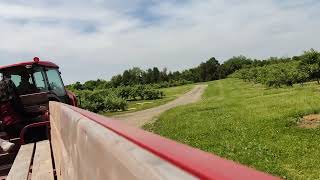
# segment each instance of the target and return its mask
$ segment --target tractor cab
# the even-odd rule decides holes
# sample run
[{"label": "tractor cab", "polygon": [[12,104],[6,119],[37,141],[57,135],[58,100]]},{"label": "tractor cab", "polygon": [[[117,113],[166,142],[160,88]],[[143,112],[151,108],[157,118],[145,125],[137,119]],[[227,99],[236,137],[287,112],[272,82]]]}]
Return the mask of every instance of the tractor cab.
[{"label": "tractor cab", "polygon": [[24,123],[21,123],[22,129],[13,136],[6,133],[2,128],[0,122],[0,138],[5,139],[15,144],[14,149],[8,153],[3,153],[0,148],[0,180],[4,178],[9,171],[19,149],[22,144],[33,142],[49,138],[49,131],[50,127],[49,118],[49,109],[48,107],[49,101],[55,101],[60,102],[74,106],[77,106],[77,100],[75,95],[71,91],[66,90],[60,74],[59,67],[54,63],[46,61],[41,61],[36,56],[32,61],[19,63],[6,66],[0,66],[0,77],[4,76],[11,79],[15,86],[15,90],[19,97],[19,103],[23,110],[22,118]]},{"label": "tractor cab", "polygon": [[63,103],[72,105],[77,106],[76,98],[74,94],[66,90],[60,75],[59,67],[55,64],[47,61],[41,61],[36,56],[33,61],[20,63],[2,67],[0,67],[0,73],[2,76],[6,76],[10,78],[16,86],[16,90],[19,96],[24,109],[25,113],[31,116],[36,115],[43,112],[48,110],[48,101],[54,101],[63,102]]}]

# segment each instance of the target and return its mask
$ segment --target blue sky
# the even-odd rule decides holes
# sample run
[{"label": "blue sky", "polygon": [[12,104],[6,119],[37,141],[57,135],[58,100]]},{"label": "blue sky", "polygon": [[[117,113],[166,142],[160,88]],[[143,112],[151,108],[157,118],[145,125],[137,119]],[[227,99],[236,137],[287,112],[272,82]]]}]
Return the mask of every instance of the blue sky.
[{"label": "blue sky", "polygon": [[244,55],[256,58],[265,58],[271,56],[289,56],[299,54],[306,50],[313,48],[320,50],[320,20],[320,3],[316,0],[227,0],[133,0],[45,0],[1,0],[0,5],[0,65],[13,63],[17,61],[32,59],[36,55],[42,59],[51,60],[60,65],[66,83],[100,78],[107,79],[127,68],[135,66],[146,68],[155,66],[166,67],[170,70],[180,70],[194,66],[213,56],[221,62],[235,55]]}]

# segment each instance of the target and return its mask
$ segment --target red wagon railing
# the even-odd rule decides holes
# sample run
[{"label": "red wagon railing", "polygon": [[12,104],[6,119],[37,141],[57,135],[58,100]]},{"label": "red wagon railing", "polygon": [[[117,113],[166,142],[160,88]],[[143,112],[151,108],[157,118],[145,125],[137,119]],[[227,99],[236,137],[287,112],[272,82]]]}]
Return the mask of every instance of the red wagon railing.
[{"label": "red wagon railing", "polygon": [[200,179],[232,180],[268,180],[279,179],[279,178],[267,174],[225,159],[179,143],[139,129],[125,125],[121,121],[112,119],[74,107],[68,106],[78,113],[108,129],[134,143],[142,148],[167,161],[186,172]]}]

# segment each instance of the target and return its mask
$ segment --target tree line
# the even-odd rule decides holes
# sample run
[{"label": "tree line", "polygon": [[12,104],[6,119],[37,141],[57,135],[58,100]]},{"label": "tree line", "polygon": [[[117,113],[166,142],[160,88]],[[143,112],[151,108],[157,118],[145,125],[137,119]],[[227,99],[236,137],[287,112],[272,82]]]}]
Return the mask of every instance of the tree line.
[{"label": "tree line", "polygon": [[219,79],[221,78],[221,66],[215,58],[211,58],[207,61],[202,63],[197,67],[182,71],[183,72],[178,71],[170,72],[165,68],[161,70],[156,67],[150,68],[146,70],[136,67],[126,70],[123,73],[113,76],[110,81],[100,79],[96,80],[91,80],[84,83],[77,82],[66,87],[75,93],[80,99],[82,108],[95,112],[100,112],[126,110],[128,107],[128,101],[143,100],[150,100],[162,98],[164,97],[164,93],[159,88],[163,88],[182,85],[197,82],[209,81]]},{"label": "tree line", "polygon": [[[272,57],[265,59],[252,59],[242,55],[233,57],[220,64],[218,60],[213,57],[204,62],[200,63],[197,67],[192,68],[181,71],[168,71],[167,67],[161,70],[157,67],[155,67],[144,70],[138,67],[134,67],[130,69],[126,70],[122,73],[114,76],[109,81],[100,79],[96,80],[91,80],[84,83],[77,82],[67,86],[69,89],[84,90],[104,89],[138,85],[153,85],[153,87],[162,88],[182,85],[192,83],[211,81],[225,78],[242,69],[242,71],[237,73],[239,75],[233,75],[233,77],[237,77],[251,81],[261,82],[258,79],[253,80],[255,75],[250,75],[250,74],[255,74],[255,71],[266,71],[271,72],[266,66],[271,66],[269,67],[284,72],[289,70],[282,66],[286,66],[284,64],[288,63],[289,67],[293,66],[297,66],[299,72],[296,79],[293,83],[314,79],[319,79],[320,75],[318,57],[319,52],[313,49],[305,52],[301,55],[290,57]],[[279,85],[272,85],[278,83],[268,83],[272,86],[277,86]],[[292,71],[296,71],[294,67]],[[253,76],[249,78],[245,76]],[[261,83],[266,83],[265,80]],[[291,63],[293,62],[300,62],[298,63]]]},{"label": "tree line", "polygon": [[123,73],[113,76],[110,81],[100,79],[96,80],[91,80],[84,83],[77,82],[73,84],[66,86],[71,89],[81,90],[85,90],[104,89],[121,87],[125,86],[144,85],[153,85],[159,88],[169,87],[182,85],[190,83],[203,82],[221,79],[241,68],[245,65],[251,63],[251,60],[243,56],[237,56],[239,57],[234,57],[222,64],[221,65],[217,59],[213,57],[206,61],[201,63],[196,67],[181,71],[168,71],[167,67],[161,70],[157,67],[150,68],[146,70],[136,67],[126,70]]}]

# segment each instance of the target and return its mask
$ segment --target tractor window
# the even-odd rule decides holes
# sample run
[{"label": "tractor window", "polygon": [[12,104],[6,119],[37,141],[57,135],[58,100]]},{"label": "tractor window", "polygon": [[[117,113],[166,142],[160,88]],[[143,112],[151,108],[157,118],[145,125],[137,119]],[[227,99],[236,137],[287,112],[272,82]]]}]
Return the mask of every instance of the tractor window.
[{"label": "tractor window", "polygon": [[17,88],[17,85],[18,87],[21,81],[21,76],[19,75],[11,75],[11,79]]},{"label": "tractor window", "polygon": [[46,71],[49,84],[49,85],[51,89],[56,95],[62,97],[60,96],[65,96],[66,94],[66,90],[65,92],[64,86],[61,79],[60,74],[56,69],[50,69]]},{"label": "tractor window", "polygon": [[11,75],[11,77],[12,81],[16,84],[17,88],[18,94],[23,95],[27,94],[31,94],[40,92],[40,89],[38,89],[33,81],[31,74],[24,72],[22,74],[16,75]]},{"label": "tractor window", "polygon": [[[16,67],[12,68],[6,69],[6,72],[2,72],[12,80],[16,87],[16,89],[19,95],[23,95],[37,93],[41,92],[41,91],[44,86],[35,81],[34,73],[37,73],[38,70],[33,72],[29,69],[22,67]],[[39,86],[39,87],[36,86],[40,85]]]},{"label": "tractor window", "polygon": [[47,91],[46,84],[45,86],[45,81],[43,75],[41,71],[36,71],[38,72],[34,72],[33,75],[36,87],[42,92],[43,91]]}]

